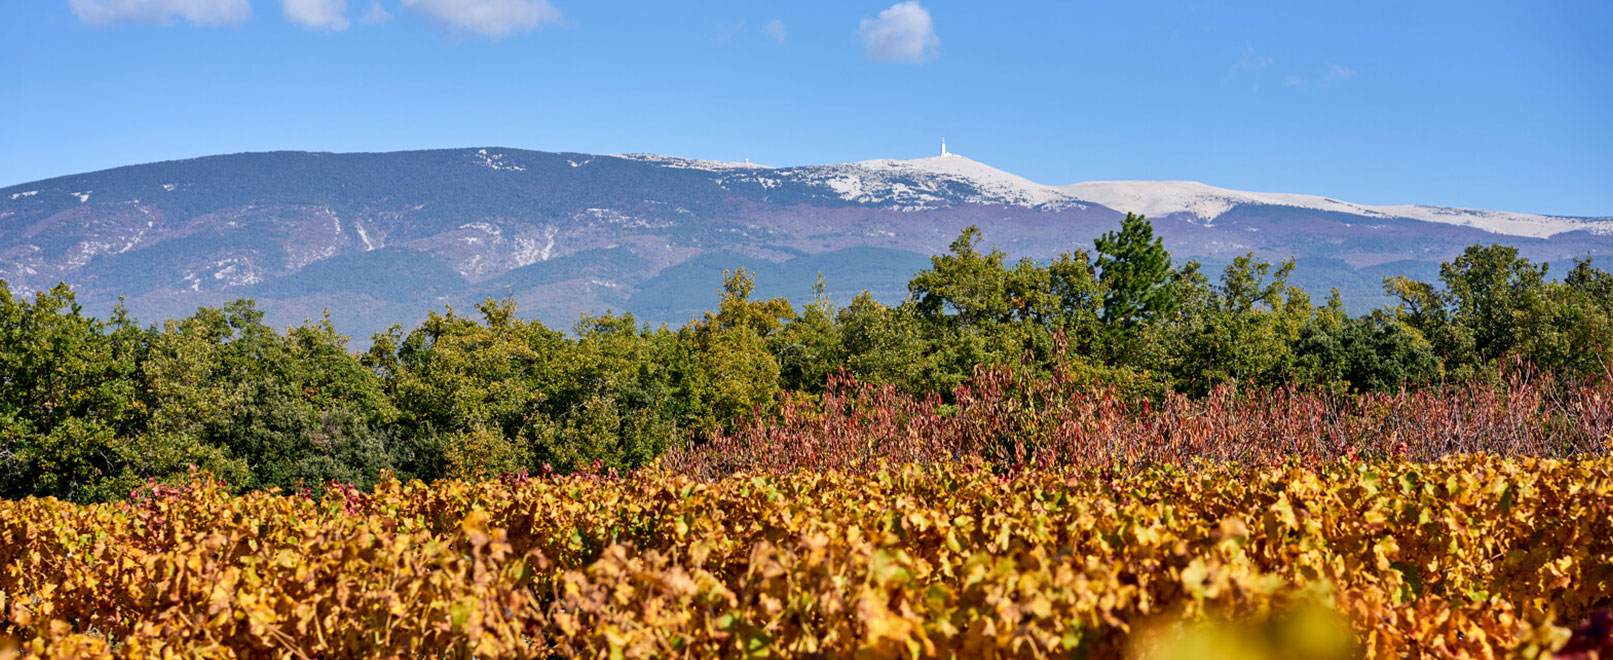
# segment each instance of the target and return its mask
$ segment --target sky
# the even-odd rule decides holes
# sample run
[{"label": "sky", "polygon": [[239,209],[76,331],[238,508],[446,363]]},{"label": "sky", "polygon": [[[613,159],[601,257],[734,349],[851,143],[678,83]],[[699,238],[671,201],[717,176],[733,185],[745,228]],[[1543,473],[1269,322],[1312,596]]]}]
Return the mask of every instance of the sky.
[{"label": "sky", "polygon": [[1045,184],[1124,179],[1193,180],[1240,190],[1318,194],[1365,204],[1417,203],[1569,215],[1613,216],[1613,2],[1607,0],[1275,2],[1063,2],[684,0],[7,0],[0,3],[0,186],[130,164],[224,153],[277,150],[370,151],[486,146],[594,153],[646,152],[778,166],[932,156],[944,136],[951,151]]}]

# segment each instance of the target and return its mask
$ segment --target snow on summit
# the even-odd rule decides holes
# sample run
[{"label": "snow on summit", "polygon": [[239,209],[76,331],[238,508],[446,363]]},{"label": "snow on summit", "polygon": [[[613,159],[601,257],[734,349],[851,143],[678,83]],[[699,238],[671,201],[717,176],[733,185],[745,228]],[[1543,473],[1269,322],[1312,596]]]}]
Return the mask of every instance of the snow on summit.
[{"label": "snow on summit", "polygon": [[1613,233],[1613,221],[1602,219],[1568,218],[1543,215],[1416,205],[1388,206],[1368,206],[1312,195],[1285,193],[1260,193],[1231,190],[1191,181],[1094,181],[1061,186],[1059,190],[1076,198],[1097,203],[1122,212],[1132,212],[1155,217],[1184,213],[1208,224],[1238,205],[1286,206],[1378,218],[1400,218],[1467,226],[1499,234],[1543,238],[1570,231],[1586,230],[1598,233]]},{"label": "snow on summit", "polygon": [[882,159],[836,164],[773,168],[754,164],[691,159],[649,154],[623,154],[615,156],[671,168],[703,170],[712,173],[714,180],[725,186],[743,182],[770,188],[797,184],[846,201],[896,210],[916,211],[959,205],[1002,205],[1052,211],[1095,203],[1120,212],[1131,212],[1153,217],[1184,214],[1207,225],[1239,206],[1282,206],[1384,219],[1408,219],[1471,227],[1498,234],[1539,238],[1580,230],[1613,235],[1613,218],[1571,218],[1530,214],[1417,205],[1368,206],[1315,195],[1249,192],[1221,188],[1194,181],[1092,181],[1059,186],[1041,184],[948,151],[943,144],[940,155],[913,159]]},{"label": "snow on summit", "polygon": [[[887,193],[902,188],[938,193],[945,184],[973,189],[970,201],[977,203],[996,203],[1026,207],[1063,206],[1072,201],[1069,196],[1052,187],[1037,183],[956,154],[945,154],[938,156],[906,160],[885,159],[865,161],[835,166],[826,166],[845,176],[858,176],[857,169],[864,170],[865,183],[871,184],[865,194]],[[934,185],[924,185],[927,177]]]},{"label": "snow on summit", "polygon": [[1116,210],[1157,217],[1177,213],[1185,213],[1208,223],[1236,206],[1248,204],[1259,205],[1290,206],[1361,215],[1379,215],[1366,207],[1320,196],[1280,193],[1259,193],[1230,190],[1192,181],[1093,181],[1061,186],[1060,190],[1075,197],[1104,205]]},{"label": "snow on summit", "polygon": [[742,181],[760,184],[770,188],[788,183],[817,189],[828,195],[852,202],[898,210],[922,210],[962,204],[1015,206],[1049,210],[1081,205],[1078,201],[1052,187],[1037,183],[964,157],[946,152],[944,146],[939,156],[913,159],[881,159],[847,163],[776,168],[764,172],[732,174],[720,180],[725,183]]}]

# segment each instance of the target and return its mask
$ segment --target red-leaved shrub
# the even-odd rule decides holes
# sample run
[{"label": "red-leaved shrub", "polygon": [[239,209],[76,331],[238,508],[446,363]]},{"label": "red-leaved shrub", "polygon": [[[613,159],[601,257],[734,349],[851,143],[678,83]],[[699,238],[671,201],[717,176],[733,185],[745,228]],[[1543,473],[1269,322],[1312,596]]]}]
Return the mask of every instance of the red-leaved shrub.
[{"label": "red-leaved shrub", "polygon": [[742,471],[772,472],[870,468],[879,462],[982,461],[999,469],[1031,466],[1080,465],[1133,468],[1149,464],[1190,465],[1197,461],[1267,464],[1397,456],[1424,462],[1452,454],[1489,453],[1504,456],[1560,456],[1607,452],[1613,428],[1613,378],[1568,383],[1521,365],[1511,366],[1497,382],[1479,380],[1389,393],[1341,394],[1288,387],[1248,392],[1227,384],[1198,399],[1172,393],[1158,400],[1124,398],[1113,389],[1084,389],[1062,374],[1049,377],[1025,376],[1007,368],[981,366],[969,381],[955,389],[951,405],[934,395],[919,398],[890,386],[862,383],[842,373],[831,378],[821,399],[791,398],[779,413],[756,416],[691,447],[669,451],[664,466],[693,476],[716,477]]}]

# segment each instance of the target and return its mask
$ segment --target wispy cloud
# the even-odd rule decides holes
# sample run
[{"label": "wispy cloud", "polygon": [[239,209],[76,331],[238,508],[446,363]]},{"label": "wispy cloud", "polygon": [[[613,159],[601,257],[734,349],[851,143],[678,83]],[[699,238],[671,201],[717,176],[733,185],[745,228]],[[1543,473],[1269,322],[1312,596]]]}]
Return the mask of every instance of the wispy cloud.
[{"label": "wispy cloud", "polygon": [[1231,67],[1232,73],[1248,70],[1258,70],[1270,67],[1275,62],[1272,57],[1258,53],[1252,44],[1247,44],[1245,49],[1241,56]]},{"label": "wispy cloud", "polygon": [[859,28],[859,33],[863,41],[866,56],[873,59],[920,63],[936,58],[939,53],[940,40],[935,32],[931,13],[915,1],[898,2],[875,17],[862,19]]},{"label": "wispy cloud", "polygon": [[453,33],[499,39],[530,30],[546,23],[556,23],[562,20],[562,13],[546,0],[403,0],[402,5],[435,21]]},{"label": "wispy cloud", "polygon": [[391,19],[392,16],[378,1],[372,0],[369,10],[363,16],[358,19],[360,23],[368,25],[383,23]]},{"label": "wispy cloud", "polygon": [[283,0],[283,14],[288,21],[308,28],[340,31],[349,28],[349,22],[345,15],[347,7],[347,0]]},{"label": "wispy cloud", "polygon": [[253,15],[248,0],[68,0],[73,13],[83,22],[92,25],[105,25],[130,22],[141,23],[169,24],[177,17],[198,25],[223,25],[243,22]]},{"label": "wispy cloud", "polygon": [[763,34],[780,44],[785,43],[787,36],[786,28],[782,20],[775,19],[769,22],[762,27]]},{"label": "wispy cloud", "polygon": [[745,22],[741,21],[730,25],[722,26],[714,40],[715,42],[725,44],[733,42],[735,38],[745,31]]},{"label": "wispy cloud", "polygon": [[1314,84],[1304,77],[1295,75],[1287,78],[1285,84],[1291,87],[1301,88],[1314,87],[1318,89],[1326,89],[1337,83],[1356,77],[1360,73],[1349,67],[1338,64],[1332,64],[1326,73],[1315,80]]}]

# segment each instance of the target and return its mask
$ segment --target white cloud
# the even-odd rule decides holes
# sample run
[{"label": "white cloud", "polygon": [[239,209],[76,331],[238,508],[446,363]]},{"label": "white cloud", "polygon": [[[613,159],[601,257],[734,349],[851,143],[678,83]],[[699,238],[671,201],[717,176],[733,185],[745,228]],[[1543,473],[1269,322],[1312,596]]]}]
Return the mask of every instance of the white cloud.
[{"label": "white cloud", "polygon": [[443,25],[453,33],[480,35],[497,39],[535,28],[544,23],[560,22],[562,14],[546,0],[403,0],[403,6],[421,13]]},{"label": "white cloud", "polygon": [[745,23],[741,21],[729,26],[723,27],[715,38],[716,43],[732,43],[735,37],[744,31],[745,27]]},{"label": "white cloud", "polygon": [[777,19],[765,24],[762,28],[763,34],[781,44],[785,43],[787,36],[786,30],[783,21]]},{"label": "white cloud", "polygon": [[358,19],[360,23],[367,24],[378,24],[390,20],[392,16],[379,2],[372,0],[369,10],[363,16]]},{"label": "white cloud", "polygon": [[349,21],[345,17],[347,0],[283,0],[283,13],[286,19],[303,27],[319,29],[344,30],[349,26]]},{"label": "white cloud", "polygon": [[1317,79],[1309,79],[1299,76],[1289,76],[1285,84],[1291,87],[1304,88],[1327,89],[1335,83],[1352,78],[1358,75],[1357,71],[1348,67],[1333,63],[1326,74]]},{"label": "white cloud", "polygon": [[135,22],[168,24],[177,16],[191,23],[201,25],[221,25],[243,22],[252,15],[248,0],[68,0],[72,10],[82,22],[93,25],[105,25],[124,22]]},{"label": "white cloud", "polygon": [[865,53],[870,58],[882,60],[893,60],[921,63],[937,56],[941,40],[935,33],[931,14],[917,2],[912,0],[898,3],[883,11],[875,18],[865,18],[860,22],[859,33],[864,43]]},{"label": "white cloud", "polygon": [[1258,70],[1268,68],[1274,63],[1274,59],[1269,56],[1257,53],[1252,44],[1246,44],[1246,48],[1240,58],[1232,67],[1232,72],[1235,73],[1245,70]]}]

